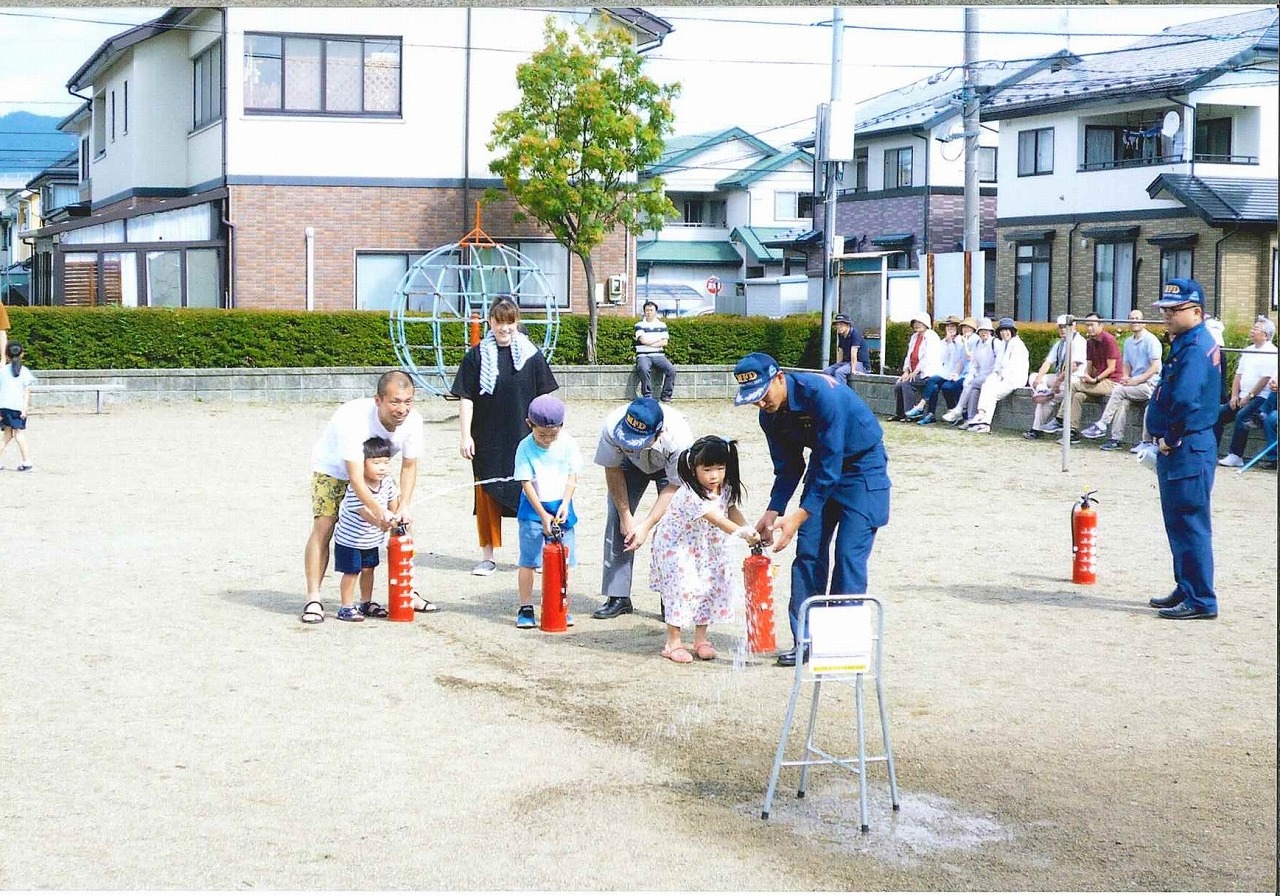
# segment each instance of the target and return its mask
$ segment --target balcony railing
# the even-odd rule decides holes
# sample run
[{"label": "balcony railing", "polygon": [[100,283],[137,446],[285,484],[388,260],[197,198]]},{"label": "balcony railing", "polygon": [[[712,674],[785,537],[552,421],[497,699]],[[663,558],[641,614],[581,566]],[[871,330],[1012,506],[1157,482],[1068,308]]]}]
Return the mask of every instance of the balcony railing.
[{"label": "balcony railing", "polygon": [[1212,164],[1222,164],[1255,165],[1259,164],[1259,158],[1255,156],[1237,155],[1232,154],[1226,155],[1202,153],[1196,153],[1194,156],[1194,161]]},{"label": "balcony railing", "polygon": [[1122,169],[1164,165],[1178,164],[1184,161],[1181,156],[1170,155],[1127,159],[1115,159],[1103,161],[1087,161],[1077,169],[1082,172]]}]

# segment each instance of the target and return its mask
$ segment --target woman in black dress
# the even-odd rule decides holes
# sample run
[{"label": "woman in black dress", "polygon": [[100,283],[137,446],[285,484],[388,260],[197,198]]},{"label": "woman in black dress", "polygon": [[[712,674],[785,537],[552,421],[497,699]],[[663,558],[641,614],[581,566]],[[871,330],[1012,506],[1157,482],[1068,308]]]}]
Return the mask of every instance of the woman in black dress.
[{"label": "woman in black dress", "polygon": [[462,360],[450,391],[461,400],[459,449],[462,458],[471,460],[475,481],[475,513],[482,558],[472,570],[473,575],[489,575],[497,569],[493,550],[502,546],[501,517],[515,517],[521,489],[520,483],[511,480],[517,446],[530,431],[526,423],[528,406],[537,396],[558,390],[558,384],[542,352],[518,329],[519,307],[510,297],[500,297],[490,306],[488,334]]}]

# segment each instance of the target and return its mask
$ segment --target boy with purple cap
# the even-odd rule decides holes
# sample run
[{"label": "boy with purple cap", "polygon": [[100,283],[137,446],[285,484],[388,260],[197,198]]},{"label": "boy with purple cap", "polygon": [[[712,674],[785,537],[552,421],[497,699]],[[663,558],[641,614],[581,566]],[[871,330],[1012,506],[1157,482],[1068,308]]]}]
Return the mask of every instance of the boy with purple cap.
[{"label": "boy with purple cap", "polygon": [[1148,403],[1145,426],[1157,445],[1156,470],[1163,518],[1171,551],[1176,587],[1168,596],[1149,600],[1161,617],[1178,620],[1215,619],[1218,611],[1213,581],[1214,568],[1211,526],[1210,500],[1217,463],[1217,438],[1213,429],[1217,420],[1222,360],[1218,345],[1204,324],[1204,289],[1194,280],[1178,278],[1166,282],[1162,299],[1154,304],[1162,312],[1172,344],[1162,370],[1162,378]]},{"label": "boy with purple cap", "polygon": [[[759,408],[759,424],[766,438],[776,474],[767,510],[755,526],[765,542],[772,541],[775,554],[796,539],[796,555],[792,566],[789,616],[795,647],[777,657],[780,666],[793,666],[799,661],[799,608],[808,597],[824,594],[865,594],[867,590],[867,562],[878,529],[889,522],[890,488],[882,428],[872,412],[855,392],[823,374],[783,372],[774,357],[756,352],[740,360],[733,371],[738,387],[735,405],[754,404]],[[782,514],[803,477],[804,484],[798,508],[790,514]],[[829,577],[830,545],[835,536],[834,571]]]},{"label": "boy with purple cap", "polygon": [[517,628],[533,628],[537,625],[532,600],[534,572],[540,565],[546,537],[552,535],[552,525],[558,525],[562,531],[570,566],[576,565],[576,547],[574,530],[577,520],[572,499],[583,464],[581,452],[575,440],[562,432],[566,410],[563,402],[550,393],[535,397],[529,406],[526,420],[532,432],[517,445],[514,463],[513,478],[522,484],[517,514],[519,541],[518,579],[519,601],[516,623]]}]

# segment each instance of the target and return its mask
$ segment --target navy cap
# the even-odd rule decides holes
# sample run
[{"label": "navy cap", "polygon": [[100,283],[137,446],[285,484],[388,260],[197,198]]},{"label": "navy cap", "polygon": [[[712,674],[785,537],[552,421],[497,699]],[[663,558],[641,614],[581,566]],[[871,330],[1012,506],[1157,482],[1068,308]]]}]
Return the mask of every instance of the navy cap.
[{"label": "navy cap", "polygon": [[1198,282],[1192,279],[1182,278],[1175,278],[1165,282],[1162,298],[1152,305],[1157,308],[1171,308],[1189,304],[1194,304],[1204,308],[1204,290]]},{"label": "navy cap", "polygon": [[1005,317],[998,320],[996,328],[996,332],[1002,329],[1007,329],[1011,330],[1012,334],[1016,335],[1017,331],[1016,324],[1013,318]]},{"label": "navy cap", "polygon": [[650,397],[643,397],[634,400],[628,407],[613,431],[613,438],[626,448],[636,450],[644,448],[654,440],[660,432],[664,417],[662,408],[658,401]]},{"label": "navy cap", "polygon": [[753,404],[763,397],[773,379],[781,370],[775,358],[763,353],[752,353],[740,360],[734,368],[734,376],[738,386],[738,391],[734,398],[735,405]]},{"label": "navy cap", "polygon": [[547,427],[562,426],[564,422],[566,409],[564,402],[549,393],[536,397],[530,404],[527,415],[529,420],[534,426]]},{"label": "navy cap", "polygon": [[851,320],[848,315],[842,314],[837,314],[833,319],[833,323],[837,324],[842,323],[851,324]]}]

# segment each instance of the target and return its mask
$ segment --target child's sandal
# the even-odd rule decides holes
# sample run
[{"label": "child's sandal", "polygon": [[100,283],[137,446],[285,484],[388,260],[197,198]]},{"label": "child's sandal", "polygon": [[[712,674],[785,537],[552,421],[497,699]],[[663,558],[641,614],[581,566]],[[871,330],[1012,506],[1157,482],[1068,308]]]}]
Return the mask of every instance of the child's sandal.
[{"label": "child's sandal", "polygon": [[661,654],[664,657],[678,664],[688,664],[693,662],[693,658],[687,648],[682,645],[672,647],[664,647]]},{"label": "child's sandal", "polygon": [[717,653],[710,641],[703,641],[694,644],[694,652],[699,660],[710,661],[717,658]]}]

